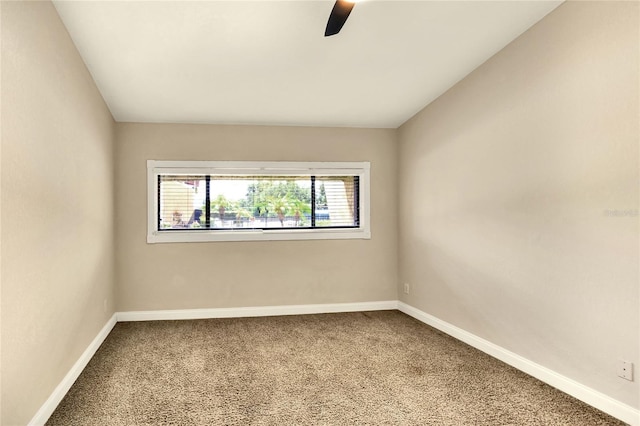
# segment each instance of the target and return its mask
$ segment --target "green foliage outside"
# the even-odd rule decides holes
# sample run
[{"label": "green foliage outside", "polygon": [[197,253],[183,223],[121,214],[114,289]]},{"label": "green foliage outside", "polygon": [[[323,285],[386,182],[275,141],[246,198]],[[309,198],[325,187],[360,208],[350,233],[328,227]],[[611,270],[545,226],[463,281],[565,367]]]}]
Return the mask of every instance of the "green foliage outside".
[{"label": "green foliage outside", "polygon": [[[266,180],[248,185],[246,197],[238,201],[229,200],[222,194],[211,201],[211,215],[240,222],[245,218],[266,219],[277,217],[283,226],[285,217],[293,217],[297,226],[305,226],[305,215],[311,213],[311,193],[310,188],[303,188],[294,181],[271,181]],[[327,203],[324,185],[321,184],[317,193],[316,206],[325,208]]]}]

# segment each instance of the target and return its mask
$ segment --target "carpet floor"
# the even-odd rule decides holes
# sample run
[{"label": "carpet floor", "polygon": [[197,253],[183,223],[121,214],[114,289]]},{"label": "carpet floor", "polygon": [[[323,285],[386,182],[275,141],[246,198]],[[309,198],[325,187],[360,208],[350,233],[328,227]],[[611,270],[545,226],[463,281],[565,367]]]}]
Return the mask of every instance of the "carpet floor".
[{"label": "carpet floor", "polygon": [[619,421],[485,354],[398,311],[249,318],[118,323],[48,421],[47,425],[455,425],[623,425]]}]

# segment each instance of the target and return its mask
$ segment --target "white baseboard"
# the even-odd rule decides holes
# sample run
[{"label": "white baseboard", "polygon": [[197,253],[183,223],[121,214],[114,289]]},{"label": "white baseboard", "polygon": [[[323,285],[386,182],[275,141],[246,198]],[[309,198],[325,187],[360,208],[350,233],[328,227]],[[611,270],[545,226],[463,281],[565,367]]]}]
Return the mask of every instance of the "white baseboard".
[{"label": "white baseboard", "polygon": [[266,306],[254,307],[199,309],[171,310],[141,311],[117,312],[117,321],[179,320],[195,319],[250,317],[292,315],[349,312],[384,310],[396,310],[399,302],[394,301],[386,301],[351,303],[300,305]]},{"label": "white baseboard", "polygon": [[107,322],[73,366],[28,424],[30,426],[40,426],[45,424],[76,380],[80,375],[86,366],[115,325],[117,320],[115,313]]},{"label": "white baseboard", "polygon": [[398,310],[410,316],[482,351],[578,399],[608,414],[633,426],[640,426],[640,410],[634,408],[551,370],[466,331],[398,300]]}]

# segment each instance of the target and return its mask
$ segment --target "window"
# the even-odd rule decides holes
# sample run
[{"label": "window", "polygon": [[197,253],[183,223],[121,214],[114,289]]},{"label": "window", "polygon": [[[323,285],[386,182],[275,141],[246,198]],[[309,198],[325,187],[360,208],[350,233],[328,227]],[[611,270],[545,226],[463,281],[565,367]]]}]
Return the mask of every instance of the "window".
[{"label": "window", "polygon": [[151,243],[176,242],[325,239],[370,239],[369,214],[369,162],[331,163],[261,162],[158,161],[149,160],[147,164],[148,174],[148,228],[147,241]]}]

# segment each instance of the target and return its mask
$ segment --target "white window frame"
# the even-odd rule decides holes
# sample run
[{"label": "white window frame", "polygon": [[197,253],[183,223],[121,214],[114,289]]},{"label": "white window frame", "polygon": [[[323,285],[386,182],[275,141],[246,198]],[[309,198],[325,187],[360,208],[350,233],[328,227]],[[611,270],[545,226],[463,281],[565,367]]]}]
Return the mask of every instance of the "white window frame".
[{"label": "white window frame", "polygon": [[[258,162],[236,161],[175,161],[147,160],[148,222],[147,243],[211,242],[224,241],[259,241],[337,239],[370,239],[370,162]],[[299,176],[304,175],[343,176],[348,175],[359,176],[360,187],[359,192],[359,227],[342,229],[338,228],[290,229],[244,229],[222,230],[175,230],[164,232],[158,230],[158,177],[162,174],[175,174],[196,175],[200,174],[231,175],[245,174],[252,175],[284,175]]]}]

